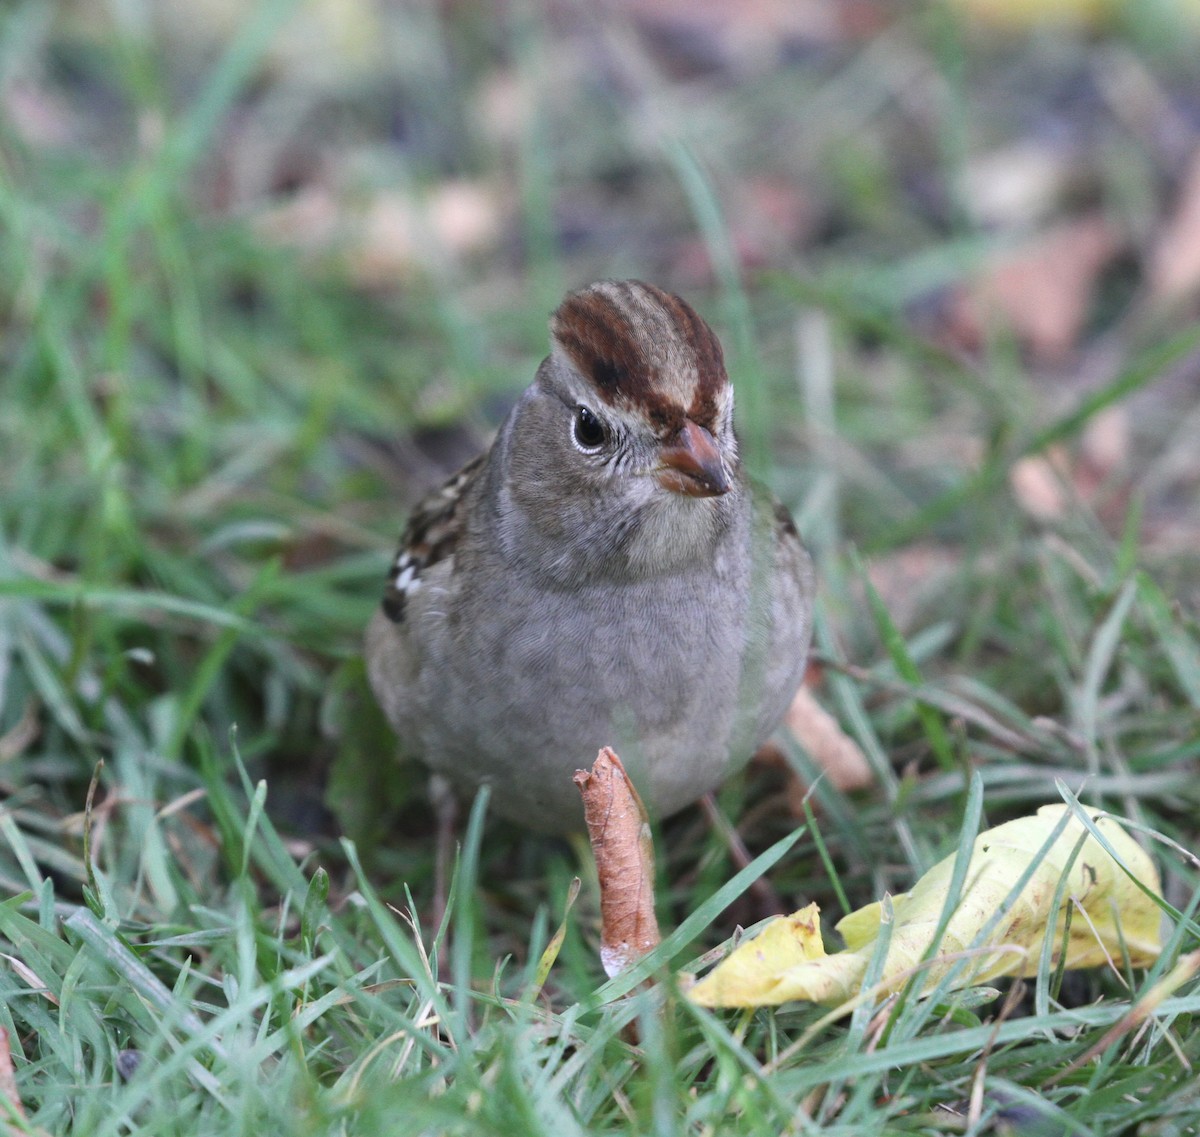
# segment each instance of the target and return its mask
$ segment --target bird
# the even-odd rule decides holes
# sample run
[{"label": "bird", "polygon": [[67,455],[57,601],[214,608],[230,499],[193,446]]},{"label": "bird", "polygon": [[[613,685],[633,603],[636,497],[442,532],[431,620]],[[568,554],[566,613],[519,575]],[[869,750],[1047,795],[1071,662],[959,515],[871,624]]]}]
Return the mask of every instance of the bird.
[{"label": "bird", "polygon": [[744,471],[733,423],[734,395],[717,335],[684,299],[648,283],[605,280],[569,293],[550,317],[550,353],[500,426],[490,447],[412,510],[389,570],[383,597],[367,628],[365,651],[370,684],[405,753],[415,754],[461,794],[490,785],[490,811],[532,829],[556,834],[582,830],[583,813],[572,775],[605,745],[618,751],[652,817],[665,818],[701,798],[742,766],[778,726],[802,680],[810,640],[815,585],[812,561],[785,506]]}]

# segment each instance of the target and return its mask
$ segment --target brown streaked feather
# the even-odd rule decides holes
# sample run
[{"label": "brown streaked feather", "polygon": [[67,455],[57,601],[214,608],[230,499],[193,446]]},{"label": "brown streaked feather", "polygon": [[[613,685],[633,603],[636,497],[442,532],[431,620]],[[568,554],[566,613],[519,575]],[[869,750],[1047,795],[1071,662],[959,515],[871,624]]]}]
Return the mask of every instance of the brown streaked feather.
[{"label": "brown streaked feather", "polygon": [[603,281],[568,295],[551,318],[551,336],[577,369],[592,380],[603,399],[611,403],[636,406],[664,433],[680,429],[685,417],[715,431],[729,384],[720,343],[705,321],[681,298],[635,279],[621,282]]},{"label": "brown streaked feather", "polygon": [[410,593],[420,586],[422,574],[434,565],[451,556],[456,548],[462,528],[461,507],[468,488],[479,474],[487,456],[486,452],[464,466],[439,489],[426,497],[414,509],[402,533],[397,553],[389,570],[382,606],[385,614],[395,623],[403,622],[407,599]]}]

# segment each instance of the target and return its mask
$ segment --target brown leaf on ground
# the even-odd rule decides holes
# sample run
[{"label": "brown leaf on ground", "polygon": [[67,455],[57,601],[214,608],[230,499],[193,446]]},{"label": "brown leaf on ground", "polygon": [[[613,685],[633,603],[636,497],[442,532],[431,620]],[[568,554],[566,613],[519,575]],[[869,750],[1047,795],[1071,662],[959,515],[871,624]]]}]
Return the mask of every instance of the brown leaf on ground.
[{"label": "brown leaf on ground", "polygon": [[[797,692],[783,722],[783,728],[789,730],[838,789],[844,791],[861,789],[874,784],[874,774],[865,756],[856,742],[844,732],[837,720],[822,706],[807,685],[803,685]],[[809,787],[790,769],[783,754],[775,744],[769,742],[756,753],[756,760],[789,771],[784,793],[789,811],[795,817],[804,816],[804,806]]]},{"label": "brown leaf on ground", "polygon": [[382,191],[370,202],[347,244],[346,259],[355,277],[367,287],[386,286],[425,264],[439,261],[444,255],[463,256],[483,250],[499,235],[502,217],[494,193],[481,183],[455,179],[441,184],[421,199],[402,191]]},{"label": "brown leaf on ground", "polygon": [[1124,405],[1115,405],[1103,409],[1094,415],[1080,435],[1078,460],[1074,470],[1074,486],[1081,499],[1094,507],[1104,524],[1114,531],[1119,531],[1126,516],[1130,493],[1132,443],[1129,413]]},{"label": "brown leaf on ground", "polygon": [[647,813],[617,754],[609,747],[601,749],[591,770],[577,770],[573,779],[582,796],[587,829],[599,877],[602,916],[601,961],[609,978],[615,976],[655,948],[661,942],[654,904],[654,854]]},{"label": "brown leaf on ground", "polygon": [[1193,292],[1200,286],[1200,151],[1198,149],[1181,184],[1173,212],[1161,228],[1151,254],[1147,273],[1151,294],[1156,300],[1167,301],[1174,300]]},{"label": "brown leaf on ground", "polygon": [[365,203],[353,201],[330,186],[314,184],[293,195],[289,200],[260,212],[257,222],[260,233],[267,239],[315,254],[338,252],[355,279],[365,287],[389,287],[429,262],[446,256],[468,256],[484,250],[498,238],[503,220],[497,196],[484,183],[450,179],[420,198],[401,190],[382,190]]},{"label": "brown leaf on ground", "polygon": [[1096,279],[1104,267],[1121,249],[1121,236],[1104,216],[1093,214],[1050,229],[1025,246],[999,256],[973,284],[961,287],[950,301],[947,330],[952,341],[972,351],[984,343],[988,328],[998,321],[1010,328],[1040,362],[1060,363],[1075,346],[1087,316]]},{"label": "brown leaf on ground", "polygon": [[842,728],[836,719],[819,702],[807,686],[802,686],[797,692],[784,720],[784,727],[790,730],[838,789],[846,791],[864,788],[874,783],[873,771],[859,746]]},{"label": "brown leaf on ground", "polygon": [[1111,406],[1095,414],[1080,435],[1078,451],[1074,455],[1061,446],[1052,446],[1043,454],[1026,456],[1016,461],[1009,471],[1010,487],[1016,500],[1026,514],[1041,522],[1053,522],[1063,519],[1073,499],[1095,510],[1105,525],[1119,528],[1123,521],[1128,503],[1131,442],[1128,414],[1124,406]]},{"label": "brown leaf on ground", "polygon": [[1009,470],[1009,484],[1015,498],[1024,512],[1037,521],[1048,522],[1060,520],[1066,512],[1068,500],[1066,485],[1070,478],[1070,460],[1063,448],[1056,446],[1049,449],[1045,455],[1031,455],[1018,459]]},{"label": "brown leaf on ground", "polygon": [[354,239],[347,242],[346,260],[356,280],[368,287],[384,286],[411,273],[419,262],[422,228],[418,206],[412,195],[402,191],[385,190],[377,193],[367,206],[358,224]]},{"label": "brown leaf on ground", "polygon": [[452,253],[462,255],[480,252],[492,245],[501,235],[503,218],[499,200],[492,188],[480,182],[463,179],[451,179],[440,184],[430,197],[427,208],[429,226],[443,246]]},{"label": "brown leaf on ground", "polygon": [[1128,468],[1131,455],[1130,421],[1126,406],[1118,404],[1103,408],[1093,415],[1080,435],[1081,459],[1086,463],[1098,478],[1107,478]]}]

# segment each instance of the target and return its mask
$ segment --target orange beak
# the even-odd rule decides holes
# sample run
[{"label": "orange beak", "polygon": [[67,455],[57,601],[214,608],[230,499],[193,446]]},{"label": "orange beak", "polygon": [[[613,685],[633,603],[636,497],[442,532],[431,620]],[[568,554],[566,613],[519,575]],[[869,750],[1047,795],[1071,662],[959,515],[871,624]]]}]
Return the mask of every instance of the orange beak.
[{"label": "orange beak", "polygon": [[723,495],[731,489],[732,484],[712,433],[688,419],[675,439],[660,451],[660,462],[655,474],[659,482],[666,489],[692,497],[709,497]]}]

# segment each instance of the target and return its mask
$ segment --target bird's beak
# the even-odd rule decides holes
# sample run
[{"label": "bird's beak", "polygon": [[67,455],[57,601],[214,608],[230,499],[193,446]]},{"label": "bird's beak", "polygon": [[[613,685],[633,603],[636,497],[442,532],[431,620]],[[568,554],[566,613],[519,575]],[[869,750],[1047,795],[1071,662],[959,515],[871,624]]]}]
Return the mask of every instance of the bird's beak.
[{"label": "bird's beak", "polygon": [[692,497],[710,497],[723,495],[731,489],[732,483],[716,442],[711,433],[691,420],[687,420],[677,436],[660,451],[659,464],[655,471],[658,482],[666,489]]}]

